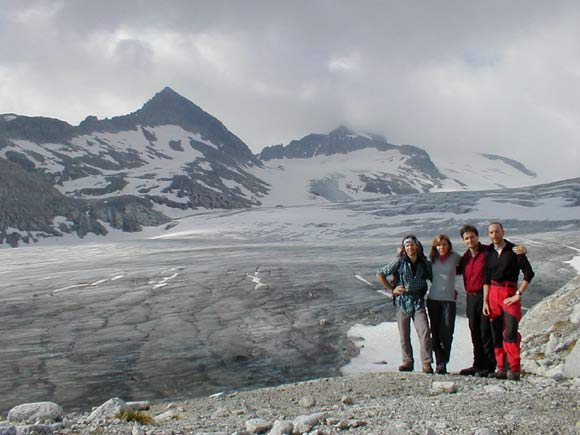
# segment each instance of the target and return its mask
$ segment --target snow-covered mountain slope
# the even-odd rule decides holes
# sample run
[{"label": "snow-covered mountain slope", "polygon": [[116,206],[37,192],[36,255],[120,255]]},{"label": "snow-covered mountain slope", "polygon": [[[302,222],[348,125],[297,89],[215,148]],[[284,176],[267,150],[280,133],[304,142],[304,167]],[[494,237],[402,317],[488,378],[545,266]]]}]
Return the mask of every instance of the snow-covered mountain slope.
[{"label": "snow-covered mountain slope", "polygon": [[164,211],[171,215],[177,210],[199,207],[210,208],[224,208],[259,205],[259,198],[267,192],[265,184],[248,173],[247,168],[260,164],[243,142],[229,131],[216,119],[170,89],[165,88],[135,113],[105,120],[89,117],[76,128],[57,120],[8,116],[0,127],[0,137],[6,138],[0,150],[0,157],[10,160],[38,173],[42,173],[52,180],[56,188],[68,197],[91,199],[99,199],[125,195],[137,196],[165,206]]},{"label": "snow-covered mountain slope", "polygon": [[[175,217],[191,213],[192,209],[237,208],[259,205],[261,197],[268,193],[268,185],[247,170],[262,164],[242,141],[228,130],[221,122],[169,88],[165,88],[138,110],[131,114],[102,120],[89,116],[77,127],[55,119],[13,115],[0,115],[0,161],[12,172],[30,173],[29,179],[21,174],[19,188],[10,192],[2,189],[0,197],[0,244],[7,240],[14,245],[19,239],[8,238],[7,228],[17,228],[22,231],[43,231],[51,236],[73,231],[81,237],[88,233],[101,234],[108,232],[104,224],[127,231],[139,231],[142,225],[159,225]],[[67,207],[39,208],[30,203],[39,189],[39,184],[54,197],[60,191],[59,204],[67,203]]]},{"label": "snow-covered mountain slope", "polygon": [[514,188],[549,182],[546,178],[533,172],[517,161],[501,156],[490,154],[467,152],[456,153],[441,155],[437,153],[431,153],[433,162],[447,178],[441,190],[457,190],[457,185],[462,186],[462,190],[485,190],[501,188]]},{"label": "snow-covered mountain slope", "polygon": [[[580,227],[580,178],[552,183],[515,189],[502,189],[490,191],[465,191],[412,194],[332,203],[311,203],[294,206],[259,207],[235,210],[215,210],[197,211],[193,215],[174,221],[168,225],[145,227],[138,233],[127,233],[108,227],[110,234],[106,237],[94,235],[87,236],[87,241],[92,242],[155,239],[190,239],[200,246],[215,243],[224,245],[242,243],[295,242],[342,241],[355,244],[358,239],[371,239],[380,240],[386,237],[398,237],[411,232],[428,240],[438,233],[445,233],[455,237],[461,225],[471,223],[483,230],[490,221],[501,220],[511,233],[530,233],[552,231],[568,231],[577,235]],[[82,243],[77,237],[71,234],[61,238],[43,239],[40,244]]]},{"label": "snow-covered mountain slope", "polygon": [[388,195],[441,191],[480,190],[526,186],[543,181],[520,163],[504,157],[485,154],[466,153],[438,158],[433,158],[422,149],[408,145],[399,146],[391,144],[383,137],[374,134],[356,133],[345,127],[340,127],[327,134],[312,134],[283,146],[279,145],[264,149],[259,156],[264,162],[264,166],[252,169],[252,173],[269,184],[271,188],[270,194],[262,200],[263,205],[297,205],[312,202],[317,203],[372,198]]},{"label": "snow-covered mountain slope", "polygon": [[514,189],[411,194],[354,201],[285,207],[255,208],[246,210],[205,212],[183,219],[166,231],[148,233],[148,237],[204,239],[218,237],[222,240],[269,241],[311,241],[329,239],[381,238],[387,236],[401,236],[410,232],[431,238],[439,232],[455,235],[463,224],[469,222],[483,229],[490,221],[502,220],[511,233],[558,231],[571,231],[577,233],[580,226],[580,178],[546,184]]}]

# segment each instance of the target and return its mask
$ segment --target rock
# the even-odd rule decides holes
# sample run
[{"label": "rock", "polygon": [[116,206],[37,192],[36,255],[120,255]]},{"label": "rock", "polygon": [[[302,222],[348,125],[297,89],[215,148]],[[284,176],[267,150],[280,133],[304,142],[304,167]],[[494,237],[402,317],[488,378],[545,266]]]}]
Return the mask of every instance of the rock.
[{"label": "rock", "polygon": [[53,435],[54,431],[59,429],[51,425],[27,425],[25,426],[18,426],[17,428],[16,435],[23,435],[27,434],[40,435]]},{"label": "rock", "polygon": [[308,415],[302,415],[295,418],[293,422],[294,429],[292,433],[296,435],[301,434],[308,432],[322,420],[326,418],[327,414],[324,412],[321,412]]},{"label": "rock", "polygon": [[35,403],[28,403],[19,405],[11,409],[8,413],[7,420],[14,422],[28,422],[33,423],[39,421],[58,421],[62,420],[64,412],[61,406],[53,402],[37,402]]},{"label": "rock", "polygon": [[457,387],[455,383],[454,382],[446,381],[434,381],[432,384],[432,392],[439,394],[442,393],[453,393],[457,392]]},{"label": "rock", "polygon": [[437,435],[434,429],[430,428],[428,428],[425,434],[426,435]]},{"label": "rock", "polygon": [[126,407],[133,410],[140,411],[149,410],[150,408],[150,402],[148,401],[135,401],[133,402],[126,402]]},{"label": "rock", "polygon": [[341,403],[347,405],[352,405],[354,402],[352,398],[352,397],[344,395],[341,399]]},{"label": "rock", "polygon": [[304,396],[306,397],[302,397],[299,402],[299,405],[304,408],[310,408],[316,405],[317,402],[316,401],[314,397],[310,396]]},{"label": "rock", "polygon": [[568,355],[564,363],[563,371],[562,373],[564,377],[569,378],[580,378],[580,343],[575,342],[573,349]]},{"label": "rock", "polygon": [[272,428],[272,423],[263,419],[259,418],[254,418],[246,421],[245,426],[246,430],[251,433],[264,433]]},{"label": "rock", "polygon": [[335,424],[335,427],[340,430],[344,430],[352,428],[361,427],[365,426],[369,423],[363,420],[351,419],[344,419],[339,421],[339,422]]},{"label": "rock", "polygon": [[16,435],[17,433],[17,431],[16,426],[12,425],[1,425],[0,423],[0,435]]},{"label": "rock", "polygon": [[224,417],[226,417],[230,415],[230,411],[226,408],[222,407],[219,407],[213,414],[212,412],[211,418],[215,420],[220,419]]},{"label": "rock", "polygon": [[142,427],[139,423],[135,422],[133,427],[132,430],[131,435],[144,435],[144,431]]},{"label": "rock", "polygon": [[272,428],[268,434],[269,435],[277,435],[292,434],[293,430],[293,423],[289,421],[281,420],[276,420],[274,423]]},{"label": "rock", "polygon": [[522,367],[526,372],[555,379],[570,378],[576,378],[580,376],[580,346],[577,346],[580,335],[580,304],[580,274],[554,293],[547,297],[530,309],[521,320],[520,329],[522,336]]},{"label": "rock", "polygon": [[105,418],[110,418],[114,417],[118,413],[124,411],[128,409],[125,401],[119,398],[112,398],[98,407],[89,415],[88,420],[92,421]]},{"label": "rock", "polygon": [[178,414],[176,410],[172,409],[169,410],[154,417],[155,424],[156,423],[161,423],[173,420],[178,418]]}]

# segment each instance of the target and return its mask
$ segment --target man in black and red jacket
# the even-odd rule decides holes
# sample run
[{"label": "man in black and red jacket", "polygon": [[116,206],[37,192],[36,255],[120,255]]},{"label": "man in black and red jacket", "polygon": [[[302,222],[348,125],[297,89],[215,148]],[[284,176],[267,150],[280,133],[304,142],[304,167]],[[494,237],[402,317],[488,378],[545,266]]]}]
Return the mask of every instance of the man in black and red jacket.
[{"label": "man in black and red jacket", "polygon": [[[521,368],[520,363],[520,345],[521,337],[518,330],[520,320],[522,316],[521,299],[534,275],[531,265],[525,255],[516,255],[513,251],[514,244],[504,239],[504,230],[502,224],[498,222],[492,222],[488,227],[488,235],[492,243],[489,247],[485,261],[484,276],[484,298],[483,313],[491,319],[494,348],[497,369],[493,376],[502,379],[519,380]],[[523,278],[518,288],[518,278],[521,270]],[[509,371],[505,366],[505,358],[506,354],[509,365]]]}]

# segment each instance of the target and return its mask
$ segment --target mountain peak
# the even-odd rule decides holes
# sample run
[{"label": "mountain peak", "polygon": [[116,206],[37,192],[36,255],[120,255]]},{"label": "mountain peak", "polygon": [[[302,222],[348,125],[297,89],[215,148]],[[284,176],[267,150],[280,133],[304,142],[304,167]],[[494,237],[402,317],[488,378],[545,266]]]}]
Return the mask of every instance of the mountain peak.
[{"label": "mountain peak", "polygon": [[341,136],[354,135],[355,133],[350,129],[344,125],[339,125],[338,127],[333,130],[329,133],[329,136]]},{"label": "mountain peak", "polygon": [[173,112],[193,111],[198,112],[202,110],[192,102],[179,94],[169,87],[166,87],[157,93],[148,101],[144,105],[138,112],[145,112],[149,114],[154,113],[161,113],[169,111]]}]

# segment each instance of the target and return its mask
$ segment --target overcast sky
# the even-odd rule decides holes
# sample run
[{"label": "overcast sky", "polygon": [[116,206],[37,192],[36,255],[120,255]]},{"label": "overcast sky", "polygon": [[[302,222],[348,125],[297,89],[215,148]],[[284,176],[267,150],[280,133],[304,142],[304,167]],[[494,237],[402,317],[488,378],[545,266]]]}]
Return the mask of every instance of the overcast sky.
[{"label": "overcast sky", "polygon": [[394,144],[414,144],[439,154],[469,150],[499,154],[519,160],[533,170],[558,178],[580,176],[580,1],[511,0],[507,1],[332,0],[196,1],[95,0],[44,1],[0,0],[0,113],[55,117],[76,125],[89,114],[103,118],[133,112],[167,85],[222,121],[254,151],[315,132],[326,133],[342,123],[359,130],[382,133]]}]

